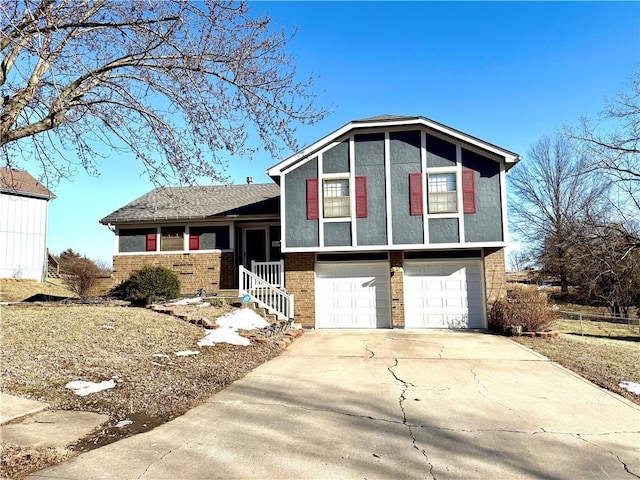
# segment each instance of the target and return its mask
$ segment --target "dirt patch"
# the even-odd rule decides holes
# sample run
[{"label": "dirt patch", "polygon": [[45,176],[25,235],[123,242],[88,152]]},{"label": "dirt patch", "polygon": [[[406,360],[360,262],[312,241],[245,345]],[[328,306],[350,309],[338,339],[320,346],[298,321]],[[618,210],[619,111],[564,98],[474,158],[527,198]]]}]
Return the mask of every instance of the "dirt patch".
[{"label": "dirt patch", "polygon": [[[2,350],[0,354],[2,391],[47,402],[55,409],[89,411],[108,415],[110,420],[96,432],[69,449],[76,452],[88,450],[152,428],[184,413],[259,365],[277,355],[280,350],[272,341],[266,343],[254,342],[246,347],[223,344],[198,349],[197,343],[204,335],[204,329],[173,317],[138,307],[56,304],[36,305],[19,304],[2,307]],[[3,449],[3,464],[0,476],[17,479],[27,473],[62,460],[69,454],[30,453],[6,445]],[[75,379],[98,382],[114,379],[117,387],[80,398],[64,386]],[[200,308],[196,313],[214,320],[232,308],[225,306]],[[199,355],[175,356],[176,351],[197,350]],[[24,458],[33,458],[33,463],[27,462]]]}]

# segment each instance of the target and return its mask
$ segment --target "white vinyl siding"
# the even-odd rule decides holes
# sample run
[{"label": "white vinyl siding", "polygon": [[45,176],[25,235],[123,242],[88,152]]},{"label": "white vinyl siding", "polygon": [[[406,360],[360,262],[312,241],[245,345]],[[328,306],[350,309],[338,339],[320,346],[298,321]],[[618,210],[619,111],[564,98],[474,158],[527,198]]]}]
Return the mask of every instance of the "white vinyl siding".
[{"label": "white vinyl siding", "polygon": [[22,278],[42,281],[45,269],[47,213],[48,209],[47,200],[6,194],[2,193],[0,197],[0,278]]}]

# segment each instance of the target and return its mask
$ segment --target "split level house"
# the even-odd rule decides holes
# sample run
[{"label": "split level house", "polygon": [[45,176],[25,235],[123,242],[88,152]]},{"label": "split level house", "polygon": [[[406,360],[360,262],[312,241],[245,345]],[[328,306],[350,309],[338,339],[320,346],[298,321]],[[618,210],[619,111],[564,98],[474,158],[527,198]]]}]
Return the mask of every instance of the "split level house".
[{"label": "split level house", "polygon": [[0,171],[0,278],[19,278],[43,281],[46,275],[48,210],[48,202],[56,196],[26,171],[2,167]]},{"label": "split level house", "polygon": [[268,303],[285,291],[289,310],[283,314],[310,328],[487,328],[487,303],[506,294],[504,249],[507,242],[506,173],[520,158],[517,154],[424,117],[380,116],[351,122],[267,170],[274,183],[156,189],[100,220],[116,232],[116,250],[113,261],[115,280],[125,280],[131,272],[148,264],[168,266],[179,275],[185,295],[203,288],[208,292],[236,288],[253,299]]}]

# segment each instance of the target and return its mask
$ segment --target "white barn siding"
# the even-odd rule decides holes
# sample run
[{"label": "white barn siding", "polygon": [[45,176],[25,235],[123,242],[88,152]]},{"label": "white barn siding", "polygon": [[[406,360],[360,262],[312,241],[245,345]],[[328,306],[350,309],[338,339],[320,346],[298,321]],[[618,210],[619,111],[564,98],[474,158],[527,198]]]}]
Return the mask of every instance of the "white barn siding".
[{"label": "white barn siding", "polygon": [[46,253],[46,236],[48,203],[46,199],[33,198],[2,193],[0,197],[0,278],[24,278],[42,281],[44,276]]}]

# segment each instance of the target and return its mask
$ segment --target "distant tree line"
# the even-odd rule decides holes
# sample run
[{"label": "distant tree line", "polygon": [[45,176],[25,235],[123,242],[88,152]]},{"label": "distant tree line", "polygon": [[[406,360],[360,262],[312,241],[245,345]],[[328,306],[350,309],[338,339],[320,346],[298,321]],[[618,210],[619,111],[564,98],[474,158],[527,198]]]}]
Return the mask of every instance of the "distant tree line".
[{"label": "distant tree line", "polygon": [[532,145],[526,157],[509,175],[510,207],[515,231],[526,242],[525,249],[511,258],[512,265],[521,268],[536,266],[543,275],[557,279],[565,295],[573,285],[584,302],[607,305],[613,315],[628,317],[634,307],[640,307],[640,69],[636,69],[631,78],[629,91],[621,93],[608,103],[596,119],[582,118],[577,126],[569,127],[548,136],[544,136]]}]

